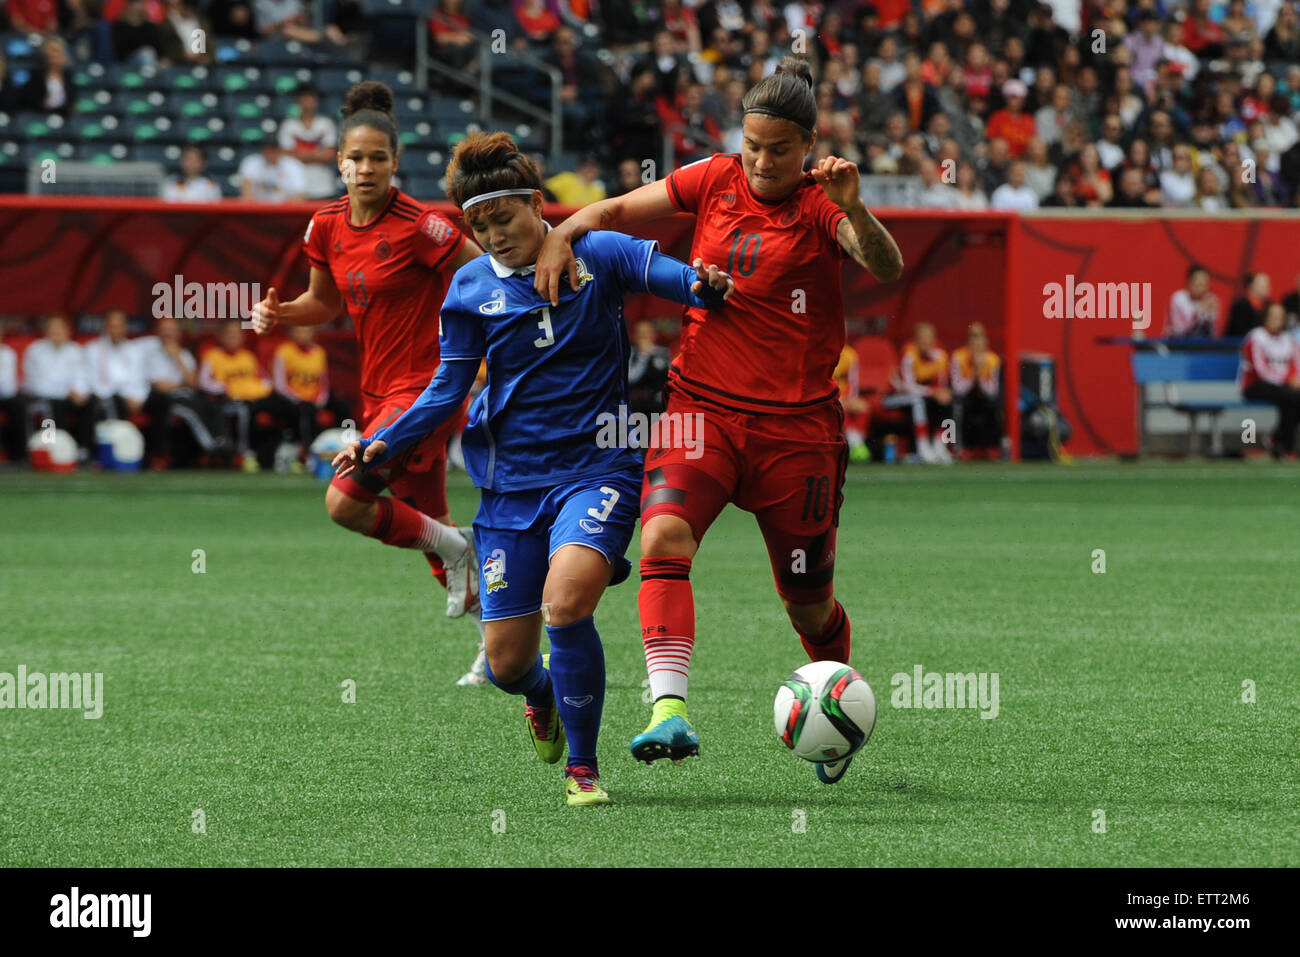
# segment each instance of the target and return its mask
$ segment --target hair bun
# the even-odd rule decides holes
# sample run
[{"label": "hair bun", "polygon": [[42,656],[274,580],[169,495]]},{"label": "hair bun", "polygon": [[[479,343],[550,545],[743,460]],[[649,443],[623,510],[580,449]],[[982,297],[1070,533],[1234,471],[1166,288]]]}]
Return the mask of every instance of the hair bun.
[{"label": "hair bun", "polygon": [[378,81],[366,81],[357,84],[348,91],[341,113],[344,118],[363,110],[373,110],[391,115],[394,105],[394,97],[388,86]]},{"label": "hair bun", "polygon": [[807,60],[791,55],[786,55],[774,72],[797,77],[805,81],[811,90],[814,86],[811,65]]}]

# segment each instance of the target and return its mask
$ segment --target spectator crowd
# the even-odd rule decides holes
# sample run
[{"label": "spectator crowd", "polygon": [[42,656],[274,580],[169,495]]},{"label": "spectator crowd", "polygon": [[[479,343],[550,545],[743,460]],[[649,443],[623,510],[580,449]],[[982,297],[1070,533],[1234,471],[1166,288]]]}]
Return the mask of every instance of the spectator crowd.
[{"label": "spectator crowd", "polygon": [[549,61],[562,71],[567,141],[593,150],[614,195],[640,183],[624,176],[624,164],[650,160],[680,165],[718,150],[739,151],[742,95],[792,50],[815,61],[820,112],[814,161],[831,152],[859,163],[864,173],[912,180],[914,205],[954,209],[1070,207],[1227,209],[1298,205],[1300,190],[1300,5],[1291,0],[1138,0],[1124,4],[1105,0],[887,0],[814,3],[724,0],[592,4],[560,0],[440,0],[430,22],[436,54],[472,66],[472,34],[502,30],[511,43]]}]

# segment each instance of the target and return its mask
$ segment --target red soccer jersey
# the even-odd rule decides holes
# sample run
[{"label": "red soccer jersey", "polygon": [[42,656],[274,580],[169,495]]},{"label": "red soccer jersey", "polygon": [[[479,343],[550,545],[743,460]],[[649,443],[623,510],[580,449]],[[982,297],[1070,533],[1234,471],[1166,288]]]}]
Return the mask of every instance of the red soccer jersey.
[{"label": "red soccer jersey", "polygon": [[834,234],[844,215],[807,173],[794,193],[779,202],[760,198],[750,188],[738,154],[717,154],[672,172],[667,179],[669,195],[676,208],[697,215],[691,256],[722,267],[735,278],[736,290],[726,304],[715,310],[686,309],[679,352],[670,371],[670,379],[686,392],[743,411],[797,413],[839,395],[833,374],[846,338],[841,283],[842,250]]},{"label": "red soccer jersey", "polygon": [[446,219],[394,187],[383,213],[364,227],[350,222],[350,203],[346,196],[317,210],[304,236],[304,249],[311,266],[331,272],[356,329],[361,355],[361,388],[367,409],[391,396],[425,389],[439,365],[438,316],[451,278],[444,267],[453,260],[465,241],[464,233]]}]

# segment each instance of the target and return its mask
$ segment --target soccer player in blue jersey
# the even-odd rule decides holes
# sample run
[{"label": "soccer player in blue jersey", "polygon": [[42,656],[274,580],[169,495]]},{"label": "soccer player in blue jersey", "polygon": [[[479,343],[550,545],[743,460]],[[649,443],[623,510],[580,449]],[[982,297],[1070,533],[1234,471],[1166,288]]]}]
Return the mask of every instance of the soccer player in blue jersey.
[{"label": "soccer player in blue jersey", "polygon": [[[627,416],[629,343],[622,305],[626,292],[648,292],[697,309],[719,307],[734,287],[728,275],[697,260],[694,268],[659,252],[655,243],[608,231],[591,231],[574,245],[578,281],[552,304],[533,288],[534,264],[548,227],[542,217],[541,180],[536,166],[505,133],[471,135],[457,145],[447,171],[447,192],[487,253],[456,271],[441,311],[441,366],[423,395],[399,418],[340,453],[333,462],[340,476],[381,466],[454,415],[470,389],[481,359],[487,358],[487,386],[473,404],[462,445],[468,471],[483,495],[474,524],[489,679],[505,692],[524,696],[527,728],[540,759],[555,764],[569,745],[564,781],[568,805],[608,804],[609,798],[598,777],[597,742],[605,690],[604,653],[592,616],[604,589],[625,579],[631,567],[624,556],[637,520],[642,468],[639,452],[607,441],[609,420]],[[549,669],[539,653],[542,624],[551,642]]]}]

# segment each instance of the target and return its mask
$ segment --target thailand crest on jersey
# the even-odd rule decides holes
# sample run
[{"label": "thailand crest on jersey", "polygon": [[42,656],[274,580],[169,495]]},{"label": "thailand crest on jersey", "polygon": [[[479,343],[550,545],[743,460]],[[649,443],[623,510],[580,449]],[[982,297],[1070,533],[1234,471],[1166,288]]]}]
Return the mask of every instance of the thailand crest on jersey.
[{"label": "thailand crest on jersey", "polygon": [[505,555],[503,549],[495,549],[484,563],[482,568],[488,593],[508,587],[508,583],[505,578]]}]

